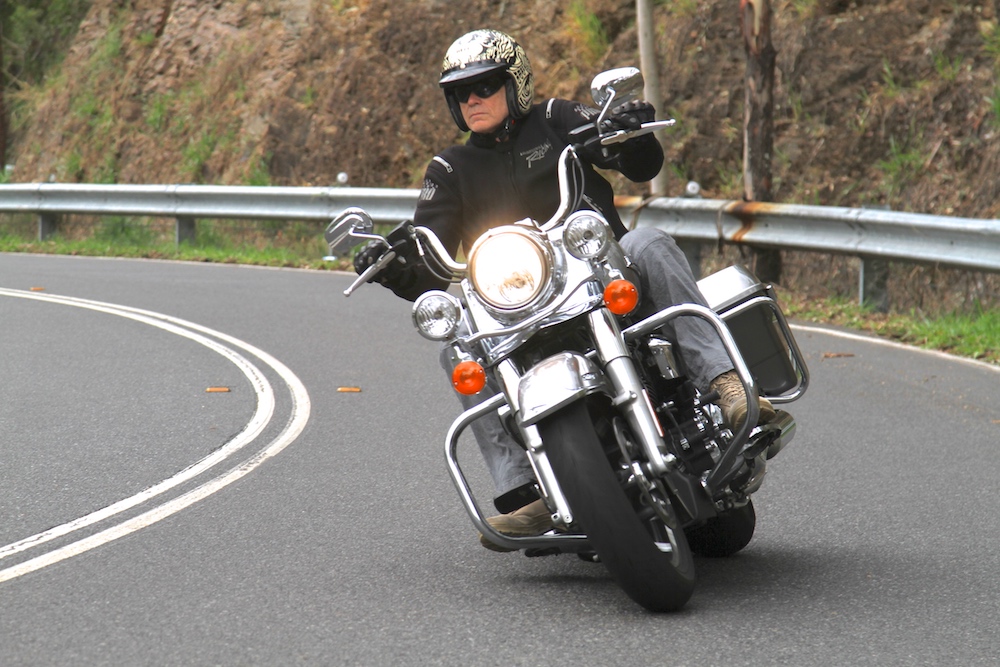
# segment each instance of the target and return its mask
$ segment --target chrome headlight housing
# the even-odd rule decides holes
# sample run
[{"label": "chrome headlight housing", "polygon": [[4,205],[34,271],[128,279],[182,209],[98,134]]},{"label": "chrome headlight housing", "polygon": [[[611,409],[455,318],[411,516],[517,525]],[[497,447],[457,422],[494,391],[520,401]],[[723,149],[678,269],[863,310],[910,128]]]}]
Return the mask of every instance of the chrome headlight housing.
[{"label": "chrome headlight housing", "polygon": [[500,310],[517,310],[530,304],[540,297],[550,280],[551,259],[544,243],[528,229],[514,226],[495,227],[477,240],[470,252],[468,263],[468,275],[473,287],[481,298],[489,305]]},{"label": "chrome headlight housing", "polygon": [[563,226],[563,240],[566,250],[573,256],[582,260],[599,259],[606,255],[613,235],[610,226],[604,218],[593,211],[582,210],[574,213],[569,216]]},{"label": "chrome headlight housing", "polygon": [[457,298],[445,292],[438,290],[431,290],[419,296],[412,307],[412,318],[415,327],[422,336],[430,340],[440,341],[449,339],[456,331],[461,321],[461,305]]}]

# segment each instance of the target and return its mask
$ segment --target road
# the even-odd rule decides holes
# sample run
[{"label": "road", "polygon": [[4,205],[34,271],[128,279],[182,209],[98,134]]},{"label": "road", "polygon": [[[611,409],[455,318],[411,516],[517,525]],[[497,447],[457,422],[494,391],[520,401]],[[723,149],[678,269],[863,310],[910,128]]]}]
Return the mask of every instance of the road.
[{"label": "road", "polygon": [[[602,568],[568,556],[530,559],[481,549],[443,468],[443,435],[459,408],[437,364],[436,347],[412,331],[407,304],[374,285],[344,299],[344,274],[201,264],[0,254],[0,645],[3,665],[881,665],[993,665],[1000,654],[1000,372],[986,367],[818,328],[796,329],[813,375],[808,394],[789,408],[800,422],[796,440],[775,459],[756,502],[759,520],[755,540],[739,556],[722,560],[696,559],[700,585],[682,613],[648,615],[619,591]],[[470,442],[467,463],[478,489],[487,487]]]}]

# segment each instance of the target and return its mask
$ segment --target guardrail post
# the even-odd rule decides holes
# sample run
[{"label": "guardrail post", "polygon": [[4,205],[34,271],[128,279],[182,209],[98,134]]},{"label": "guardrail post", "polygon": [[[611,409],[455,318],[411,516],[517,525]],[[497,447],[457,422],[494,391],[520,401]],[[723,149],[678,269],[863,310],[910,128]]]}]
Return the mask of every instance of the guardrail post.
[{"label": "guardrail post", "polygon": [[[888,288],[889,262],[881,257],[861,255],[860,259],[859,286],[859,304],[863,307],[870,307],[878,312],[888,313],[890,304]],[[862,208],[888,211],[892,209],[886,205],[867,205]]]},{"label": "guardrail post", "polygon": [[889,295],[887,286],[889,265],[888,261],[880,258],[865,256],[861,256],[861,261],[859,281],[859,305],[870,307],[878,312],[885,313],[889,311]]},{"label": "guardrail post", "polygon": [[58,231],[60,219],[59,215],[47,213],[39,213],[38,218],[38,238],[40,242],[48,239]]},{"label": "guardrail post", "polygon": [[195,218],[186,216],[176,218],[175,233],[175,241],[178,246],[185,242],[194,242],[196,235],[196,222]]},{"label": "guardrail post", "polygon": [[[701,262],[702,242],[696,240],[682,239],[675,239],[679,248],[685,256],[696,280],[702,278]],[[690,181],[686,184],[683,196],[685,198],[702,199],[700,184],[695,181]]]}]

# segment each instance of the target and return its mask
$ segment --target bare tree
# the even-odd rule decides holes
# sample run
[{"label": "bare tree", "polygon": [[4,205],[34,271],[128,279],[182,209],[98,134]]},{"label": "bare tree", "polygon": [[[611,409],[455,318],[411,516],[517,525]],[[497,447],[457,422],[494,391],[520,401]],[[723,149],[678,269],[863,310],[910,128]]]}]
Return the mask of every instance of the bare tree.
[{"label": "bare tree", "polygon": [[[773,94],[776,52],[771,41],[771,16],[769,0],[740,0],[740,16],[747,60],[745,80],[744,137],[744,201],[767,202],[772,200],[773,105]],[[775,249],[755,249],[755,272],[760,279],[766,282],[780,282],[782,266],[780,250]]]}]

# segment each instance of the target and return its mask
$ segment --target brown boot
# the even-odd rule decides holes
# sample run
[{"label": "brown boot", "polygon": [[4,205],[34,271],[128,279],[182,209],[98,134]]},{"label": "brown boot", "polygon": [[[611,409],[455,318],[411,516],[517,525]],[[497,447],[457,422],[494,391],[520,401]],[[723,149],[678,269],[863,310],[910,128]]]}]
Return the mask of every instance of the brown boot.
[{"label": "brown boot", "polygon": [[[551,514],[541,498],[513,512],[488,518],[487,521],[494,529],[503,534],[518,537],[536,536],[545,533],[553,527]],[[513,550],[493,543],[484,536],[480,535],[480,543],[488,549],[500,552],[508,552]]]},{"label": "brown boot", "polygon": [[[716,403],[722,411],[725,423],[735,432],[742,426],[746,419],[748,408],[745,392],[741,380],[735,371],[729,371],[715,378],[710,384],[710,390],[717,391],[720,397]],[[758,424],[767,423],[774,419],[776,414],[772,404],[764,398],[759,397],[759,413]]]}]

